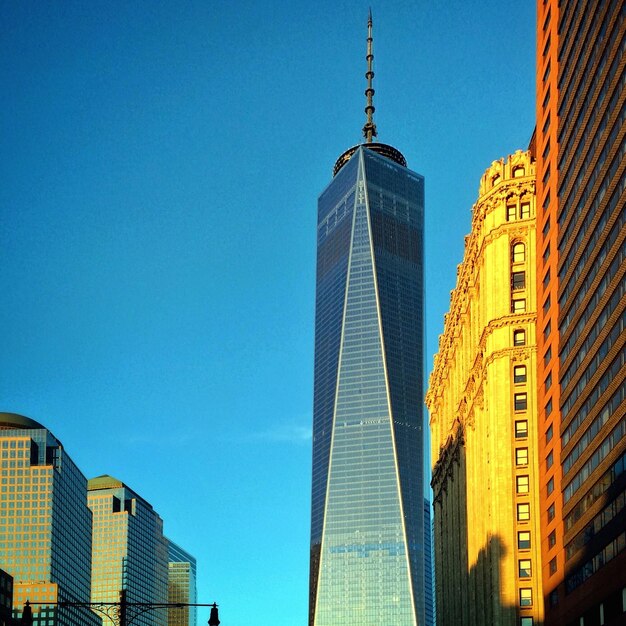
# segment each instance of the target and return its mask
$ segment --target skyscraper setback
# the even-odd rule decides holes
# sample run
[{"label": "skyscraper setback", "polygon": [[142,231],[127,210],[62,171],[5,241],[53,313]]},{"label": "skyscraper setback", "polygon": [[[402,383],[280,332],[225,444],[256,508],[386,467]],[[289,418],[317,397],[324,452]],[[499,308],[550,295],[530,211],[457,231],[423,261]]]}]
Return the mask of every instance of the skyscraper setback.
[{"label": "skyscraper setback", "polygon": [[423,477],[422,388],[424,178],[408,169],[403,155],[393,147],[372,141],[377,134],[373,118],[372,24],[370,15],[368,29],[365,143],[344,151],[335,164],[333,180],[321,195],[318,204],[312,507],[310,597],[310,626],[360,626],[366,623],[388,623],[397,626],[413,626],[424,623]]}]

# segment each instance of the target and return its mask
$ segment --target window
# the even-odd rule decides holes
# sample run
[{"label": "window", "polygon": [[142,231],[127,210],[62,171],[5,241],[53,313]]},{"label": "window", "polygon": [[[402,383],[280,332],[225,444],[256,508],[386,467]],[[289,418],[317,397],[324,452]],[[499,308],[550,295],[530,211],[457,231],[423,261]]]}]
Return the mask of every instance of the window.
[{"label": "window", "polygon": [[518,561],[518,572],[520,578],[530,578],[532,574],[532,568],[530,559],[522,559]]},{"label": "window", "polygon": [[529,531],[519,531],[517,534],[517,541],[518,549],[522,550],[531,549],[531,535]]},{"label": "window", "polygon": [[516,420],[515,423],[515,438],[524,438],[528,436],[528,424],[527,420]]},{"label": "window", "polygon": [[526,308],[526,300],[524,299],[513,299],[511,303],[511,312],[514,313],[518,313],[525,312]]},{"label": "window", "polygon": [[558,605],[558,589],[555,589],[549,593],[549,607],[553,607]]},{"label": "window", "polygon": [[550,255],[550,245],[549,242],[544,251],[543,255],[543,259],[544,263],[549,259]]},{"label": "window", "polygon": [[525,247],[524,243],[517,242],[512,245],[511,250],[511,261],[514,263],[521,263],[525,261]]},{"label": "window", "polygon": [[546,439],[546,443],[550,442],[553,436],[553,427],[554,426],[550,425],[547,430],[545,435]]},{"label": "window", "polygon": [[552,355],[551,351],[551,347],[549,347],[545,353],[544,356],[544,365],[546,365],[550,362]]},{"label": "window", "polygon": [[520,620],[520,626],[534,626],[534,622],[532,617],[521,617]]},{"label": "window", "polygon": [[549,496],[554,490],[554,479],[555,478],[551,477],[548,482],[547,485],[547,495]]},{"label": "window", "polygon": [[519,466],[528,465],[528,448],[518,448],[515,450],[516,464]]},{"label": "window", "polygon": [[553,451],[550,451],[546,458],[546,468],[549,469],[552,467],[553,463]]},{"label": "window", "polygon": [[500,176],[501,175],[497,174],[493,176],[492,181],[492,186],[495,186],[500,180]]},{"label": "window", "polygon": [[545,407],[545,415],[548,416],[551,414],[553,408],[552,399],[549,399]]},{"label": "window", "polygon": [[556,544],[556,533],[554,530],[549,534],[548,538],[548,542],[549,548],[553,548]]},{"label": "window", "polygon": [[520,166],[517,166],[513,171],[513,177],[515,178],[522,177],[525,175],[525,171],[524,167]]},{"label": "window", "polygon": [[511,279],[511,286],[512,290],[520,290],[525,288],[525,271],[518,271],[516,272],[512,272]]},{"label": "window", "polygon": [[550,269],[548,269],[544,277],[543,282],[543,286],[544,290],[547,289],[548,286],[550,281],[551,276]]},{"label": "window", "polygon": [[525,345],[526,343],[526,335],[525,330],[515,330],[513,334],[513,342],[515,346]]},{"label": "window", "polygon": [[543,310],[544,314],[548,312],[550,308],[551,304],[551,299],[549,294],[543,304]]},{"label": "window", "polygon": [[515,411],[522,411],[527,409],[527,393],[518,393],[514,394],[514,407]]},{"label": "window", "polygon": [[551,333],[551,321],[549,320],[544,329],[543,334],[544,340],[547,340]]},{"label": "window", "polygon": [[519,589],[519,602],[521,607],[525,607],[532,606],[532,589],[528,588],[529,589]]},{"label": "window", "polygon": [[546,376],[544,386],[545,384],[545,390],[547,391],[551,388],[552,382],[552,376],[551,372]]},{"label": "window", "polygon": [[529,475],[521,475],[516,477],[516,493],[521,494],[529,493]]},{"label": "window", "polygon": [[548,191],[544,199],[543,206],[543,210],[546,211],[547,211],[550,205],[551,198],[550,195],[550,191]]},{"label": "window", "polygon": [[507,205],[506,209],[507,213],[507,221],[511,221],[515,220],[516,216],[516,205],[514,204],[509,204],[511,205]]},{"label": "window", "polygon": [[530,503],[521,503],[517,505],[517,521],[530,521]]},{"label": "window", "polygon": [[553,520],[555,516],[555,506],[553,502],[548,508],[547,514],[548,520],[549,522]]},{"label": "window", "polygon": [[514,383],[517,384],[526,382],[527,378],[527,370],[525,365],[521,365],[517,366],[514,366],[513,370],[514,372]]},{"label": "window", "polygon": [[549,563],[549,571],[550,575],[552,575],[556,573],[557,569],[557,564],[556,557],[554,557]]},{"label": "window", "polygon": [[550,218],[548,217],[544,225],[542,232],[544,238],[546,238],[550,230],[551,222],[550,223]]},{"label": "window", "polygon": [[520,206],[520,216],[522,219],[526,219],[530,217],[530,203],[528,202],[522,202]]}]

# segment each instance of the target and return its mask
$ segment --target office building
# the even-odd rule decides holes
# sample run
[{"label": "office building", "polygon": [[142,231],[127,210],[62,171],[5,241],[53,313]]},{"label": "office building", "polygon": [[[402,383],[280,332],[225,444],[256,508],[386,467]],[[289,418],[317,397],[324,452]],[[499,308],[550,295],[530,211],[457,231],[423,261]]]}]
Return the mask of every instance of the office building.
[{"label": "office building", "polygon": [[425,607],[425,626],[434,626],[435,622],[434,595],[434,576],[432,554],[432,530],[431,503],[425,497],[424,502],[424,585]]},{"label": "office building", "polygon": [[87,609],[58,608],[53,604],[63,600],[89,602],[91,573],[91,514],[87,506],[87,481],[65,450],[60,441],[42,425],[26,417],[9,413],[0,413],[1,486],[0,493],[0,567],[13,577],[13,598],[14,616],[19,618],[26,600],[31,601],[35,626],[94,626],[101,623],[99,618]]},{"label": "office building", "polygon": [[424,178],[408,169],[403,155],[391,146],[373,141],[377,131],[373,121],[372,25],[370,16],[368,34],[365,142],[344,152],[336,162],[333,179],[318,200],[312,508],[310,592],[310,624],[314,626],[360,626],[373,623],[413,626],[424,623],[423,436],[422,420],[423,244]]},{"label": "office building", "polygon": [[0,626],[12,626],[13,591],[13,577],[4,570],[0,569]]},{"label": "office building", "polygon": [[536,299],[535,286],[536,252],[535,165],[531,152],[517,151],[506,159],[493,162],[480,180],[479,197],[472,211],[472,228],[465,240],[464,258],[460,266],[430,379],[426,400],[430,415],[435,548],[436,611],[439,626],[494,624],[502,626],[532,626],[542,623],[543,613],[540,554],[536,389]]},{"label": "office building", "polygon": [[537,4],[537,127],[536,132],[538,223],[538,369],[540,485],[542,499],[543,567],[546,625],[609,625],[626,623],[626,336],[625,327],[626,315],[626,124],[626,4],[622,1],[591,2],[567,0],[539,0]]},{"label": "office building", "polygon": [[[168,539],[168,603],[194,604],[197,602],[196,573],[196,559],[182,548]],[[178,609],[169,609],[168,626],[197,626],[197,607],[185,607]]]},{"label": "office building", "polygon": [[[93,514],[93,534],[91,596],[92,602],[119,602],[122,595],[128,603],[138,602],[166,603],[168,596],[168,544],[163,535],[163,522],[151,505],[121,481],[107,475],[88,480],[87,503]],[[136,616],[133,623],[142,626],[168,626],[168,614],[166,610],[155,610]],[[103,620],[104,626],[115,623],[108,617]],[[129,606],[127,618],[134,616],[134,610]]]}]

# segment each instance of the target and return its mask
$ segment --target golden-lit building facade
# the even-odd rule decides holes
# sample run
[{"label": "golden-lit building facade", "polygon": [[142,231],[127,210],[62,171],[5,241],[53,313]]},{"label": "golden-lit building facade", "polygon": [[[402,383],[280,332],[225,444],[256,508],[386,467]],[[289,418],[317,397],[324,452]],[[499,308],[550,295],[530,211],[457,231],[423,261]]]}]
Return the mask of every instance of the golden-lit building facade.
[{"label": "golden-lit building facade", "polygon": [[87,492],[87,480],[72,460],[59,440],[41,424],[27,417],[10,413],[0,413],[0,568],[13,577],[13,618],[20,619],[26,601],[32,604],[33,626],[96,626],[101,624],[100,618],[88,609],[76,610],[57,606],[58,601],[70,598],[77,602],[89,602],[90,595],[92,518],[86,502]]},{"label": "golden-lit building facade", "polygon": [[505,160],[495,161],[481,178],[478,201],[473,208],[471,233],[466,237],[464,259],[457,272],[457,285],[453,291],[426,397],[430,417],[433,470],[436,601],[437,622],[441,626],[488,624],[533,626],[543,622],[543,603],[541,583],[536,402],[536,242],[535,165],[531,153],[518,151]]},{"label": "golden-lit building facade", "polygon": [[[122,591],[127,603],[166,603],[168,596],[168,541],[163,535],[163,521],[151,505],[122,482],[107,474],[88,480],[87,503],[93,514],[93,530],[91,596],[92,602],[119,603]],[[133,614],[133,623],[139,626],[168,626],[167,611],[159,610]],[[115,626],[116,621],[106,615],[103,619],[103,626]]]},{"label": "golden-lit building facade", "polygon": [[[197,600],[196,582],[197,578],[197,565],[195,557],[172,541],[168,539],[168,602],[175,604],[195,604]],[[188,606],[168,610],[168,626],[197,626],[197,607]]]}]

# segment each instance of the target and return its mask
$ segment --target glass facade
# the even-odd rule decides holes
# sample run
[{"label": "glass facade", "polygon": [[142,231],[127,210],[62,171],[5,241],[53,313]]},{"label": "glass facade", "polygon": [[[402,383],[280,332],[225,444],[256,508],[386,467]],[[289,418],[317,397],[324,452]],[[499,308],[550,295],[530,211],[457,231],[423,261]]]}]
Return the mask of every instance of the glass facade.
[{"label": "glass facade", "polygon": [[346,626],[376,623],[413,626],[424,621],[424,549],[422,341],[423,333],[423,237],[424,179],[403,166],[364,146],[357,149],[319,198],[318,213],[312,507],[310,601],[310,624],[317,626]]},{"label": "glass facade", "polygon": [[2,413],[0,419],[0,564],[14,579],[13,595],[14,617],[20,617],[24,604],[28,599],[33,605],[34,626],[93,626],[102,622],[96,615],[85,609],[58,608],[45,602],[55,603],[61,600],[89,602],[92,518],[86,504],[87,492],[87,481],[52,433],[36,422],[22,416]]},{"label": "glass facade", "polygon": [[[173,542],[168,540],[168,603],[175,603],[192,604],[197,602],[196,575],[196,559],[190,554]],[[179,609],[170,609],[168,613],[168,626],[197,626],[197,607],[184,607]]]},{"label": "glass facade", "polygon": [[[117,479],[107,475],[88,480],[88,504],[93,514],[92,574],[91,593],[92,602],[120,602],[120,592],[125,591],[126,602],[166,603],[168,595],[168,544],[163,534],[163,522],[151,505]],[[145,613],[136,617],[132,623],[142,626],[168,626],[167,611],[159,610]],[[115,624],[110,618],[105,617],[102,622],[105,626]],[[128,620],[133,616],[133,609],[128,608]]]},{"label": "glass facade", "polygon": [[435,597],[433,548],[432,544],[433,538],[432,525],[432,506],[429,500],[425,498],[424,501],[424,573],[425,617],[424,622],[425,626],[435,626]]}]

